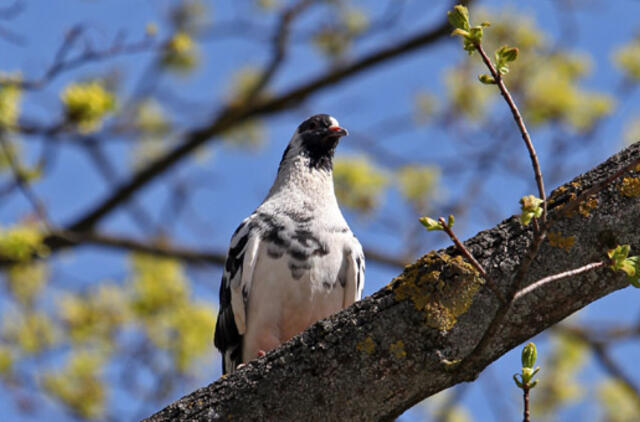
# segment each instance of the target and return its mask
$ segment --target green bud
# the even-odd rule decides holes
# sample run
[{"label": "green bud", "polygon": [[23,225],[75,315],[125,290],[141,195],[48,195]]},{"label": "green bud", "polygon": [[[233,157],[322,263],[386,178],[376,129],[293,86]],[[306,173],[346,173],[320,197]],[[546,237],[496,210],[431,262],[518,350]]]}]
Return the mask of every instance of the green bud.
[{"label": "green bud", "polygon": [[443,226],[437,221],[431,218],[424,216],[426,217],[423,217],[419,218],[420,223],[427,228],[428,231],[441,230],[443,230]]},{"label": "green bud", "polygon": [[480,44],[482,40],[483,34],[483,28],[480,26],[475,26],[469,29],[469,35],[470,41],[471,41],[476,44]]},{"label": "green bud", "polygon": [[453,215],[449,215],[448,219],[448,223],[447,223],[449,228],[453,227],[454,222],[455,220]]},{"label": "green bud", "polygon": [[478,77],[479,81],[484,84],[496,84],[496,82],[494,78],[491,75],[487,74],[480,74]]},{"label": "green bud", "polygon": [[516,60],[519,52],[518,48],[514,47],[503,46],[496,51],[496,58],[499,62],[499,60],[503,60],[506,62],[511,62]]},{"label": "green bud", "polygon": [[636,288],[640,288],[640,256],[628,256],[630,251],[630,246],[627,244],[622,246],[618,245],[615,249],[608,250],[608,256],[610,259],[610,268],[614,271],[622,271],[626,273],[629,282]]},{"label": "green bud", "polygon": [[517,58],[518,54],[518,49],[514,47],[503,46],[496,50],[494,54],[496,62],[496,66],[499,73],[502,75],[508,74],[509,70],[508,63],[513,61]]},{"label": "green bud", "polygon": [[534,366],[537,358],[537,350],[535,345],[532,341],[523,348],[522,352],[521,359],[523,370],[523,374],[525,374],[525,369],[529,370],[526,372],[532,372]]},{"label": "green bud", "polygon": [[458,29],[469,30],[469,17],[468,10],[465,6],[461,5],[456,5],[453,10],[448,12],[447,14],[449,22],[454,28]]},{"label": "green bud", "polygon": [[615,271],[622,269],[624,261],[628,256],[630,249],[630,245],[627,244],[623,245],[619,245],[614,249],[608,250],[608,256],[612,262],[611,263],[611,268]]},{"label": "green bud", "polygon": [[522,214],[520,216],[521,223],[526,226],[528,225],[533,218],[539,218],[542,214],[543,209],[540,205],[544,202],[539,198],[538,198],[533,195],[529,195],[527,196],[523,196],[520,201]]}]

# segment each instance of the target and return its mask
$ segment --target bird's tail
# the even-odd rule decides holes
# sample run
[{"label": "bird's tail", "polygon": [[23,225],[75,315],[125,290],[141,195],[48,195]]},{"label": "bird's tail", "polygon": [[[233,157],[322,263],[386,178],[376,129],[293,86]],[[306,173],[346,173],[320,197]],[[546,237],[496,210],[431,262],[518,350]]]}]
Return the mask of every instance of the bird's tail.
[{"label": "bird's tail", "polygon": [[222,364],[222,368],[223,374],[227,374],[235,372],[237,368],[242,362],[242,343],[238,343],[238,344],[231,346],[224,351],[223,355]]}]

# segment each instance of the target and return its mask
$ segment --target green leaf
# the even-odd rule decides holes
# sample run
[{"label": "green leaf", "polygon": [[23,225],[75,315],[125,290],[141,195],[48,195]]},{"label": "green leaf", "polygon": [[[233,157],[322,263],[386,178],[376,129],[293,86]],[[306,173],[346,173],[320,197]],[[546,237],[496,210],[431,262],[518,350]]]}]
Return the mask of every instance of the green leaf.
[{"label": "green leaf", "polygon": [[509,47],[505,45],[496,50],[494,54],[496,62],[496,66],[498,71],[501,75],[506,75],[509,71],[508,63],[516,60],[519,52],[517,48],[513,47]]},{"label": "green leaf", "polygon": [[447,224],[449,228],[452,228],[455,220],[453,215],[451,213],[448,218],[448,222]]},{"label": "green leaf", "polygon": [[444,229],[442,225],[437,221],[431,218],[424,216],[426,217],[423,217],[419,218],[420,223],[427,228],[428,231],[442,230]]},{"label": "green leaf", "polygon": [[626,273],[629,281],[635,288],[640,288],[640,256],[633,256],[629,257],[628,255],[630,251],[630,245],[626,244],[624,245],[619,245],[614,249],[609,250],[607,254],[611,261],[610,268],[615,271],[622,271]]},{"label": "green leaf", "polygon": [[513,378],[516,384],[519,388],[523,388],[523,384],[522,382],[518,380],[517,376],[521,374],[515,374],[514,373]]},{"label": "green leaf", "polygon": [[469,15],[468,10],[465,6],[461,5],[456,5],[453,9],[447,13],[448,18],[449,22],[454,28],[458,29],[469,30]]},{"label": "green leaf", "polygon": [[[480,44],[482,40],[483,34],[483,27],[481,26],[475,26],[471,28],[470,27],[468,39],[473,43],[476,44]],[[475,49],[475,44],[474,47]]]},{"label": "green leaf", "polygon": [[609,250],[607,254],[611,261],[611,268],[615,271],[622,269],[623,263],[627,257],[629,253],[630,249],[630,245],[627,244],[623,245],[619,245],[614,249]]}]

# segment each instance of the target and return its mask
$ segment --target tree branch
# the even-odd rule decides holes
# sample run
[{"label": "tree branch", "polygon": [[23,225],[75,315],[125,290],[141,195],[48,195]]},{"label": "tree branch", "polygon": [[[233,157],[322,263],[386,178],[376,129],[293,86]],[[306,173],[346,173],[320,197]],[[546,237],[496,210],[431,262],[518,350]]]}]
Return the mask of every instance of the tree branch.
[{"label": "tree branch", "polygon": [[435,28],[422,32],[407,40],[379,50],[364,57],[349,65],[336,69],[332,69],[308,82],[276,96],[264,99],[257,99],[254,103],[237,106],[230,105],[220,111],[210,124],[195,129],[185,134],[181,143],[140,170],[116,189],[106,198],[67,227],[73,231],[87,231],[141,188],[160,175],[212,138],[252,118],[273,114],[287,109],[301,102],[321,89],[338,83],[353,76],[431,44],[447,36],[450,31],[449,23],[444,21]]},{"label": "tree branch", "polygon": [[[437,392],[463,381],[472,381],[489,364],[517,345],[599,298],[629,285],[625,275],[604,267],[541,285],[509,307],[500,328],[466,366],[448,364],[465,358],[477,345],[500,306],[491,292],[480,288],[479,271],[463,261],[455,247],[424,255],[385,288],[325,320],[320,321],[300,335],[242,369],[184,397],[146,420],[150,422],[193,420],[282,420],[392,420],[412,405]],[[564,236],[573,238],[573,246],[566,251],[544,241],[523,280],[523,288],[551,273],[605,256],[607,248],[629,242],[634,250],[640,247],[640,227],[636,224],[640,209],[640,199],[620,193],[621,179],[616,179],[598,192],[599,205],[586,216],[578,213],[570,216],[559,215],[571,198],[558,199],[550,210],[550,216],[556,217],[553,228]],[[484,231],[464,243],[503,292],[513,291],[516,280],[513,276],[530,247],[533,237],[532,229],[521,225],[516,217],[511,217],[492,229]],[[640,157],[640,143],[636,143],[572,182],[582,190],[588,190]]]}]

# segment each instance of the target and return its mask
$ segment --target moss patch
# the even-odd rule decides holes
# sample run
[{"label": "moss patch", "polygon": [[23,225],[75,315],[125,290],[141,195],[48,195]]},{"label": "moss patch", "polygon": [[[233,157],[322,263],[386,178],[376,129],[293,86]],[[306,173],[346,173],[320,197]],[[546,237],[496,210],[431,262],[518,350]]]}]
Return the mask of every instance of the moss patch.
[{"label": "moss patch", "polygon": [[624,177],[621,184],[620,189],[621,193],[625,196],[630,197],[636,197],[640,196],[640,178],[634,177]]},{"label": "moss patch", "polygon": [[414,305],[416,309],[424,314],[426,324],[431,327],[442,330],[450,330],[455,324],[458,317],[467,311],[476,293],[484,281],[477,271],[472,265],[467,263],[459,255],[453,258],[448,255],[430,252],[415,263],[406,267],[402,274],[394,279],[388,287],[393,290],[396,301],[410,300]]},{"label": "moss patch", "polygon": [[547,237],[551,246],[557,247],[566,250],[564,251],[569,251],[573,246],[575,242],[575,236],[569,236],[565,237],[560,234],[562,233],[556,232],[549,232]]},{"label": "moss patch", "polygon": [[406,357],[406,352],[404,348],[404,344],[402,340],[398,340],[397,342],[391,344],[389,348],[389,351],[398,359],[402,359]]},{"label": "moss patch", "polygon": [[366,337],[366,338],[356,344],[356,346],[357,350],[365,353],[368,355],[374,354],[375,350],[375,343],[371,337]]},{"label": "moss patch", "polygon": [[594,210],[598,205],[598,201],[597,197],[593,196],[591,196],[580,203],[578,208],[578,212],[584,217],[589,217],[592,210]]}]

